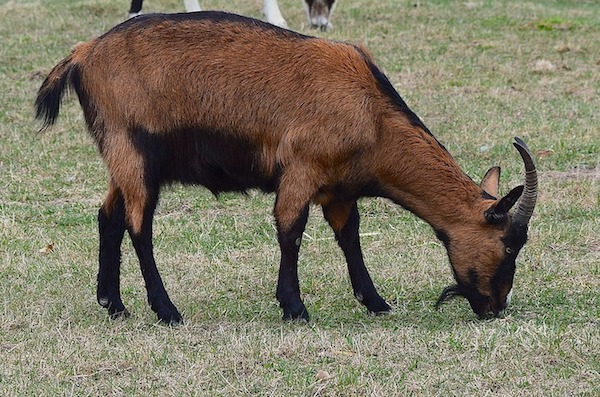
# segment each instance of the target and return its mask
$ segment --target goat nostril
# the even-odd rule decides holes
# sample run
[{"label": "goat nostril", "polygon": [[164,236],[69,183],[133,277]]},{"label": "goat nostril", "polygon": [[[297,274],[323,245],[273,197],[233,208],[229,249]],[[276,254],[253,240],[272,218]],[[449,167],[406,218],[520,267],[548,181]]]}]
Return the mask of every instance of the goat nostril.
[{"label": "goat nostril", "polygon": [[496,313],[495,312],[495,317],[498,318],[503,318],[505,316],[506,312],[505,313],[506,307],[505,305],[504,308],[503,308]]},{"label": "goat nostril", "polygon": [[497,309],[495,308],[492,310],[494,314],[494,317],[498,318],[504,316],[506,308],[508,307],[509,302],[508,300],[498,305],[500,306]]}]

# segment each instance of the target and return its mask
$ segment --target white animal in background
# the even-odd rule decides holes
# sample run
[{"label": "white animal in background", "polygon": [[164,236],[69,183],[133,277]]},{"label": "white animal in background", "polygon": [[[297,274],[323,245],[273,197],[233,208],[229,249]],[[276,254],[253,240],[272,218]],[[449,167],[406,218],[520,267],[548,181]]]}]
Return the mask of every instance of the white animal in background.
[{"label": "white animal in background", "polygon": [[[332,14],[336,4],[336,0],[302,0],[308,21],[312,26],[324,30],[330,29],[334,26],[331,23]],[[286,28],[288,24],[281,13],[277,0],[264,0],[263,12],[267,21],[272,24]],[[130,18],[141,14],[143,0],[132,0],[129,15]],[[198,0],[183,0],[184,5],[186,12],[202,11]]]}]

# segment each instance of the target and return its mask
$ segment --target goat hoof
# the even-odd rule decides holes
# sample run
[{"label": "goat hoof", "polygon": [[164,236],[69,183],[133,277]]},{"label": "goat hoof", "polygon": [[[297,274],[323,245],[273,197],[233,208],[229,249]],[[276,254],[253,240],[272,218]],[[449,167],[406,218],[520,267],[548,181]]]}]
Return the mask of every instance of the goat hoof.
[{"label": "goat hoof", "polygon": [[166,317],[162,317],[160,316],[158,317],[161,323],[171,326],[182,325],[184,324],[183,318],[178,312],[176,316]]},{"label": "goat hoof", "polygon": [[383,311],[378,311],[376,312],[372,311],[368,311],[368,314],[372,316],[383,316],[392,314],[392,310],[390,308],[389,310]]},{"label": "goat hoof", "polygon": [[157,315],[159,321],[164,324],[170,325],[183,324],[183,318],[177,309],[169,299],[165,300],[167,301],[151,303],[151,308]]},{"label": "goat hoof", "polygon": [[173,306],[174,307],[170,310],[165,311],[157,312],[158,319],[163,323],[167,325],[174,325],[183,324],[183,318],[176,308]]},{"label": "goat hoof", "polygon": [[383,315],[392,313],[392,309],[386,301],[382,299],[380,301],[375,304],[369,305],[367,306],[368,312],[371,315]]},{"label": "goat hoof", "polygon": [[183,318],[179,312],[175,308],[174,310],[167,312],[157,313],[158,318],[161,323],[168,325],[176,325],[183,324]]},{"label": "goat hoof", "polygon": [[125,308],[123,306],[122,310],[113,310],[109,309],[109,316],[111,320],[124,319],[129,317],[130,315],[129,311]]},{"label": "goat hoof", "polygon": [[167,314],[157,314],[158,318],[160,322],[166,325],[176,325],[183,324],[183,318],[179,312],[175,310],[175,312]]},{"label": "goat hoof", "polygon": [[304,304],[302,302],[292,307],[284,308],[284,312],[282,318],[282,319],[286,321],[290,321],[309,322],[309,315],[307,310]]},{"label": "goat hoof", "polygon": [[103,296],[98,298],[98,303],[103,307],[107,309],[109,316],[112,320],[120,318],[126,318],[130,316],[130,314],[121,301],[120,298],[113,300]]}]

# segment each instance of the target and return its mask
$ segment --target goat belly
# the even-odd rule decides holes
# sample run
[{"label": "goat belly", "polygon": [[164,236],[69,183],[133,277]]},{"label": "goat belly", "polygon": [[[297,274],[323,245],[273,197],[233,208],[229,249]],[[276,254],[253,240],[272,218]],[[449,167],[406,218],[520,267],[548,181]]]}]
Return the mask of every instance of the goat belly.
[{"label": "goat belly", "polygon": [[259,146],[247,138],[237,136],[229,132],[194,128],[181,129],[164,133],[150,133],[138,127],[133,134],[133,141],[136,148],[146,160],[146,174],[161,185],[177,182],[185,184],[196,184],[204,186],[216,195],[221,192],[236,191],[242,192],[255,188],[268,192],[276,191],[279,172],[267,174],[260,163],[261,159]]}]

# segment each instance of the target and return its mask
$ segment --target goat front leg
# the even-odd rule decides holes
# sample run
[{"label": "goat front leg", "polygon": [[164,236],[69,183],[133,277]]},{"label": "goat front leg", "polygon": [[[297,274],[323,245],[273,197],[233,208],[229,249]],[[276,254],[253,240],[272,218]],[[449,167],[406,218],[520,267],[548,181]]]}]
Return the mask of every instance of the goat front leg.
[{"label": "goat front leg", "polygon": [[122,302],[120,292],[120,275],[121,245],[126,228],[125,217],[125,211],[123,198],[119,190],[111,183],[107,196],[98,214],[99,240],[99,267],[97,279],[97,300],[100,305],[108,310],[110,317],[114,319],[121,316],[127,317],[129,313]]},{"label": "goat front leg", "polygon": [[346,259],[350,278],[354,294],[358,301],[367,307],[369,313],[378,314],[387,313],[391,312],[391,308],[378,293],[368,272],[365,265],[360,244],[359,231],[360,220],[356,201],[351,202],[333,202],[322,206],[324,216],[334,231],[336,239],[344,254]]},{"label": "goat front leg", "polygon": [[302,235],[304,231],[308,216],[308,204],[301,212],[290,228],[284,227],[277,221],[278,240],[281,252],[281,256],[277,287],[276,296],[283,311],[283,320],[304,320],[309,321],[309,314],[300,296],[300,291],[298,273],[298,263],[299,251]]},{"label": "goat front leg", "polygon": [[304,304],[301,299],[298,275],[298,259],[302,236],[307,222],[311,192],[311,183],[302,169],[293,173],[289,173],[283,177],[278,191],[274,211],[279,243],[281,252],[281,256],[276,295],[282,309],[283,309],[283,320],[309,320],[309,315]]}]

